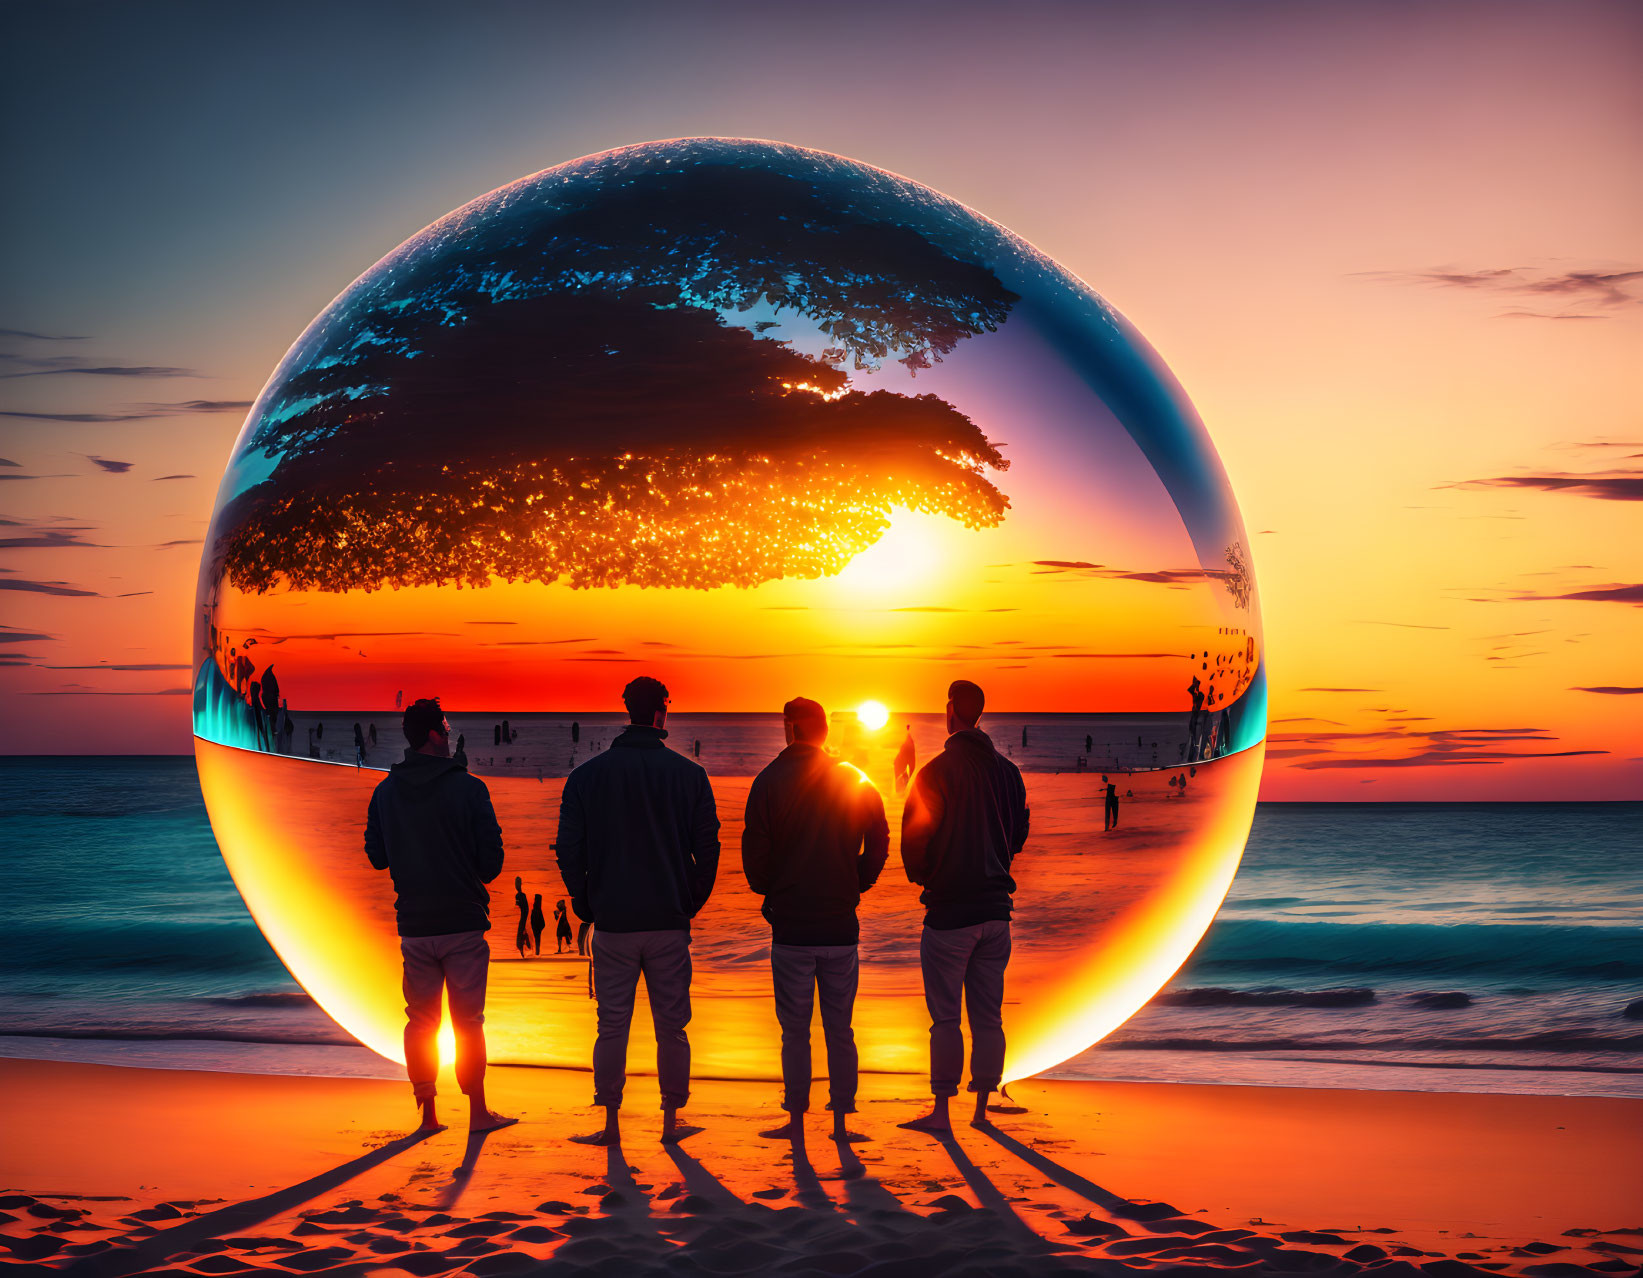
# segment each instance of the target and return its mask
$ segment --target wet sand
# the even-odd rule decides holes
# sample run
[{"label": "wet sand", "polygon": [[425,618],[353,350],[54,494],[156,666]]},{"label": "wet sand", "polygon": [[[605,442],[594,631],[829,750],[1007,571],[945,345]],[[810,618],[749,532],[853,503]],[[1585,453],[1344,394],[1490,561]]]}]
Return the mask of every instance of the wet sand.
[{"label": "wet sand", "polygon": [[458,1127],[420,1142],[403,1139],[411,1104],[404,1084],[3,1061],[0,1066],[0,1260],[73,1274],[442,1273],[508,1274],[536,1269],[569,1274],[735,1273],[1012,1275],[1222,1269],[1464,1278],[1494,1272],[1549,1278],[1636,1273],[1643,1243],[1643,1101],[1025,1081],[1012,1089],[1020,1110],[944,1142],[894,1127],[922,1100],[913,1079],[866,1076],[856,1128],[873,1139],[845,1150],[826,1139],[826,1114],[815,1113],[805,1149],[756,1137],[773,1120],[774,1086],[749,1082],[699,1083],[688,1114],[707,1129],[673,1151],[659,1145],[653,1081],[632,1083],[625,1147],[617,1154],[564,1139],[594,1126],[585,1073],[504,1068],[491,1071],[492,1102],[524,1121],[479,1141]]}]

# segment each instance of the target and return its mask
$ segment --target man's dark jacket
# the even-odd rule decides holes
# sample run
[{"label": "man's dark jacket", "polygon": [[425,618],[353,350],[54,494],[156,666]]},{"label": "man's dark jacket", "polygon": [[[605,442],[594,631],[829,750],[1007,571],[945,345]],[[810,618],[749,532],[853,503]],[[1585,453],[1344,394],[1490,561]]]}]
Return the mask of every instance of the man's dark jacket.
[{"label": "man's dark jacket", "polygon": [[558,864],[577,916],[608,932],[685,930],[711,894],[719,860],[719,822],[708,776],[700,766],[664,746],[665,730],[631,724],[602,752],[575,769],[567,779],[561,799],[556,849]]},{"label": "man's dark jacket", "polygon": [[902,856],[908,879],[924,887],[920,900],[926,907],[926,926],[943,931],[1010,917],[1015,884],[1009,869],[1027,839],[1029,818],[1023,779],[1015,764],[997,752],[989,736],[975,727],[951,734],[942,751],[920,771],[910,788],[903,819]]},{"label": "man's dark jacket", "polygon": [[499,876],[503,865],[503,840],[486,785],[453,760],[409,750],[375,789],[370,800],[364,840],[366,853],[373,867],[390,871],[395,890],[398,931],[402,937],[421,937],[489,929],[489,894],[485,885]]},{"label": "man's dark jacket", "polygon": [[744,873],[752,890],[766,897],[762,912],[772,926],[773,943],[787,945],[855,945],[860,937],[856,911],[862,894],[874,884],[888,857],[888,826],[881,797],[859,770],[830,756],[816,745],[794,742],[754,779],[749,793],[742,847]]}]

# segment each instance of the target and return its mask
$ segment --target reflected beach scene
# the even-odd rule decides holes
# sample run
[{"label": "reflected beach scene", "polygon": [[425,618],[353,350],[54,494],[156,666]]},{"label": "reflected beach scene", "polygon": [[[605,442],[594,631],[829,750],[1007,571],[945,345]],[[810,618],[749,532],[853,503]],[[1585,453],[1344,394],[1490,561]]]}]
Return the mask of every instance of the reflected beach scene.
[{"label": "reflected beach scene", "polygon": [[562,780],[619,731],[621,686],[648,673],[672,690],[668,746],[701,762],[715,790],[724,852],[715,893],[694,924],[694,1069],[704,1077],[775,1078],[778,1029],[769,1003],[769,930],[739,869],[741,819],[751,779],[782,747],[781,704],[811,696],[832,712],[829,747],[862,770],[891,810],[890,865],[861,905],[862,973],[855,1023],[863,1070],[918,1072],[928,1059],[917,950],[922,908],[899,863],[899,803],[909,775],[942,748],[945,687],[961,677],[987,689],[983,728],[1024,773],[1033,827],[1015,874],[1015,949],[1005,994],[1009,1079],[1054,1067],[1118,1027],[1174,973],[1203,934],[1235,874],[1255,803],[1267,726],[1263,642],[1247,537],[1212,443],[1180,388],[1146,342],[1089,288],[1006,230],[924,186],[847,159],[770,143],[701,138],[625,148],[545,171],[477,199],[416,235],[353,282],[296,342],[252,408],[224,475],[202,557],[194,633],[194,730],[202,788],[222,853],[255,918],[293,974],[334,1019],[372,1048],[398,1060],[403,1019],[391,888],[366,862],[360,837],[369,793],[401,751],[399,708],[438,695],[469,769],[488,783],[507,845],[504,875],[493,885],[488,1040],[494,1062],[586,1066],[595,1025],[586,960],[544,938],[541,955],[519,953],[511,880],[551,914],[563,892],[552,850]]}]

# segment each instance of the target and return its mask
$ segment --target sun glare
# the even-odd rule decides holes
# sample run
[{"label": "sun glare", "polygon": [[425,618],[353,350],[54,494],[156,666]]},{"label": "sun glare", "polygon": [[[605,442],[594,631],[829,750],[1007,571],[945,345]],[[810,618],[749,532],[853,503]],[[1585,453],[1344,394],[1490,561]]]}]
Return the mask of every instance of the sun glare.
[{"label": "sun glare", "polygon": [[856,712],[859,721],[867,730],[876,732],[884,727],[889,719],[889,709],[882,703],[872,699],[861,703]]},{"label": "sun glare", "polygon": [[833,578],[834,585],[852,599],[865,595],[902,601],[901,597],[914,590],[927,590],[938,583],[944,558],[944,537],[949,531],[941,527],[942,517],[897,508],[893,513],[889,528],[872,546],[854,556],[846,567]]}]

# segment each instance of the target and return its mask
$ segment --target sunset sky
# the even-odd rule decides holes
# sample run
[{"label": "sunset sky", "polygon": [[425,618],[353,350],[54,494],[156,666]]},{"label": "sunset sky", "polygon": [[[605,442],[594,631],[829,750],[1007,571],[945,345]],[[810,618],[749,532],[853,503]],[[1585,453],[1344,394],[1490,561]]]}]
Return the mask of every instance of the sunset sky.
[{"label": "sunset sky", "polygon": [[[1085,280],[1140,328],[1177,375],[1213,435],[1241,506],[1260,586],[1273,723],[1262,795],[1269,799],[1642,798],[1643,618],[1643,359],[1643,10],[1632,4],[1169,4],[599,7],[596,15],[533,6],[285,6],[272,10],[62,5],[0,12],[0,149],[12,180],[0,221],[0,708],[10,753],[186,752],[190,638],[200,538],[244,412],[292,341],[350,280],[421,227],[484,191],[578,156],[652,138],[707,135],[772,138],[846,155],[924,182],[1011,228]],[[1008,530],[1013,561],[1073,558],[1060,542],[1033,545],[1027,518]]]}]

